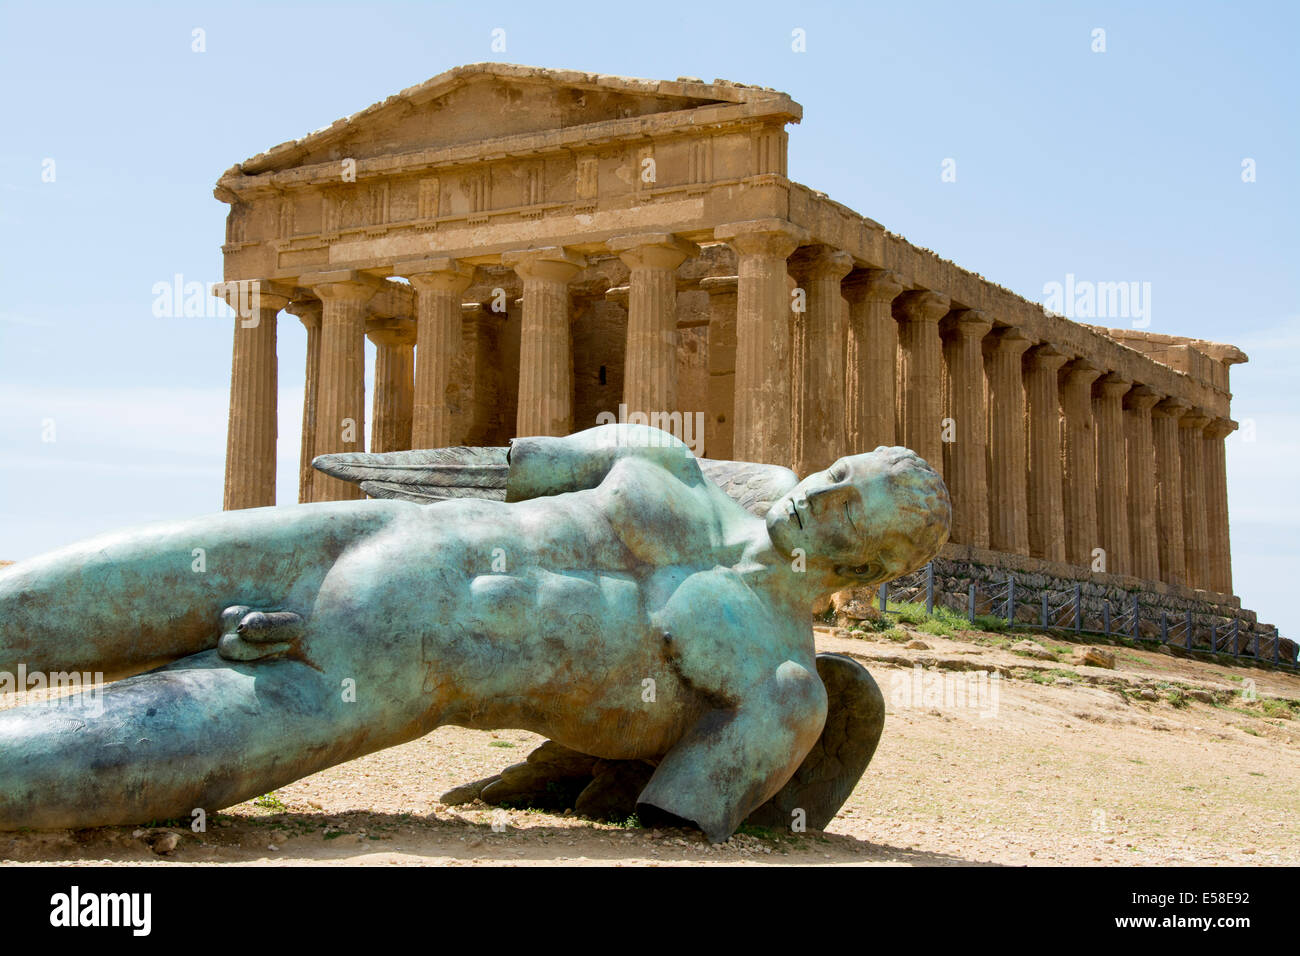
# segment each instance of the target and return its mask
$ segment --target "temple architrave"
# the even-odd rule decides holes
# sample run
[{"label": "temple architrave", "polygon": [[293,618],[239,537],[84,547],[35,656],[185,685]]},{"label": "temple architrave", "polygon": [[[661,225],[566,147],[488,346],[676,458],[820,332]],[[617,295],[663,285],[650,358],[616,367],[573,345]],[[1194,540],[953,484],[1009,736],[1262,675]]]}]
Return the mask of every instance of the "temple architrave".
[{"label": "temple architrave", "polygon": [[[1057,574],[1100,573],[1233,609],[1224,441],[1237,426],[1230,414],[1229,368],[1247,357],[1232,345],[1073,322],[916,246],[786,174],[787,125],[801,121],[802,108],[782,92],[718,80],[651,81],[497,64],[456,68],[315,132],[246,160],[221,176],[214,194],[230,205],[224,254],[226,287],[257,290],[235,323],[224,504],[230,510],[275,504],[276,326],[284,312],[305,324],[308,340],[299,501],[359,497],[360,489],[311,470],[312,456],[332,452],[502,444],[515,435],[560,435],[596,424],[600,413],[639,412],[674,430],[703,412],[702,455],[787,465],[806,475],[843,455],[901,443],[915,450],[944,475],[954,503],[950,556],[1032,560]],[[377,350],[369,417],[364,375],[366,338]]]}]

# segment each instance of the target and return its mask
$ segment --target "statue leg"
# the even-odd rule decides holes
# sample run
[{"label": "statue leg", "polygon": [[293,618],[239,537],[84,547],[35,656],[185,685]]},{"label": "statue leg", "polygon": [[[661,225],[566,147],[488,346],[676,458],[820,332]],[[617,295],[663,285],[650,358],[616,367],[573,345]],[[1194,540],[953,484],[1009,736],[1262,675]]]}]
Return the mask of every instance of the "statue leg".
[{"label": "statue leg", "polygon": [[350,695],[346,683],[298,659],[282,658],[235,664],[209,651],[109,685],[98,698],[91,694],[0,711],[0,829],[36,829],[136,824],[165,819],[190,819],[193,810],[214,811],[268,792],[324,768],[418,737],[432,727],[424,702],[408,693]]},{"label": "statue leg", "polygon": [[215,647],[220,634],[213,624],[225,609],[236,604],[267,610],[307,611],[333,562],[356,540],[386,525],[400,510],[416,507],[404,502],[366,501],[233,511],[106,534],[0,569],[0,672],[14,674],[22,664],[27,671],[100,671],[109,680]]}]

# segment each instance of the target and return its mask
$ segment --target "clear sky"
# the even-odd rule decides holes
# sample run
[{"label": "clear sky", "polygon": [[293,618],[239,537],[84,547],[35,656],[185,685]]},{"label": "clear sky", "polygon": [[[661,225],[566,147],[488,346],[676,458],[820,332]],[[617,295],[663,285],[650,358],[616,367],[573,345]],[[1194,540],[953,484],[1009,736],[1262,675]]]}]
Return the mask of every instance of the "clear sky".
[{"label": "clear sky", "polygon": [[[1295,577],[1300,549],[1300,408],[1295,397],[1300,341],[1300,131],[1297,3],[912,3],[828,5],[817,3],[494,3],[19,4],[0,6],[0,409],[0,558],[17,559],[120,525],[213,511],[221,507],[231,325],[219,317],[155,317],[155,283],[220,280],[225,207],[211,189],[225,168],[457,65],[488,60],[653,78],[718,77],[785,90],[805,107],[804,123],[790,129],[790,176],[952,260],[1035,301],[1069,274],[1081,280],[1151,283],[1149,330],[1235,343],[1252,359],[1232,371],[1234,417],[1248,426],[1227,441],[1235,589],[1263,618],[1300,637]],[[280,321],[279,501],[295,501],[305,333],[288,315]],[[504,30],[505,52],[491,49],[497,29]],[[1242,181],[1246,159],[1254,160],[1254,182]]]}]

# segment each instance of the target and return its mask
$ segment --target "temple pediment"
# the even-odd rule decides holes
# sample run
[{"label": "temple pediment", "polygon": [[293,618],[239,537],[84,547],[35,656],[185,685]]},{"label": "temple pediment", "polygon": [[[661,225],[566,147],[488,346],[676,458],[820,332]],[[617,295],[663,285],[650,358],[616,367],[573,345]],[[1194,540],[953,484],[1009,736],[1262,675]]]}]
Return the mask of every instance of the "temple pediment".
[{"label": "temple pediment", "polygon": [[382,157],[393,157],[395,169],[403,167],[403,161],[462,147],[505,155],[538,152],[580,141],[611,141],[677,127],[721,127],[747,122],[798,122],[802,109],[784,93],[717,80],[709,83],[689,78],[667,81],[643,80],[570,71],[487,63],[454,68],[297,140],[283,143],[232,168],[221,178],[221,184],[236,189],[251,178],[262,181],[275,174],[353,160],[360,163]]}]

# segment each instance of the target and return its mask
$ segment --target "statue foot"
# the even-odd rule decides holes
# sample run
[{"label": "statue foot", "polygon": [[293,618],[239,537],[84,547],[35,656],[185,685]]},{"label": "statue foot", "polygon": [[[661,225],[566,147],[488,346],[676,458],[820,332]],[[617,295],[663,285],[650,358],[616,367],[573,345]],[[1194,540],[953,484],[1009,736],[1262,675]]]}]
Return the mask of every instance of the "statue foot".
[{"label": "statue foot", "polygon": [[250,661],[276,657],[293,648],[301,635],[303,620],[297,613],[281,611],[256,611],[242,605],[225,608],[221,616],[222,634],[217,649],[219,656],[231,661]]}]

